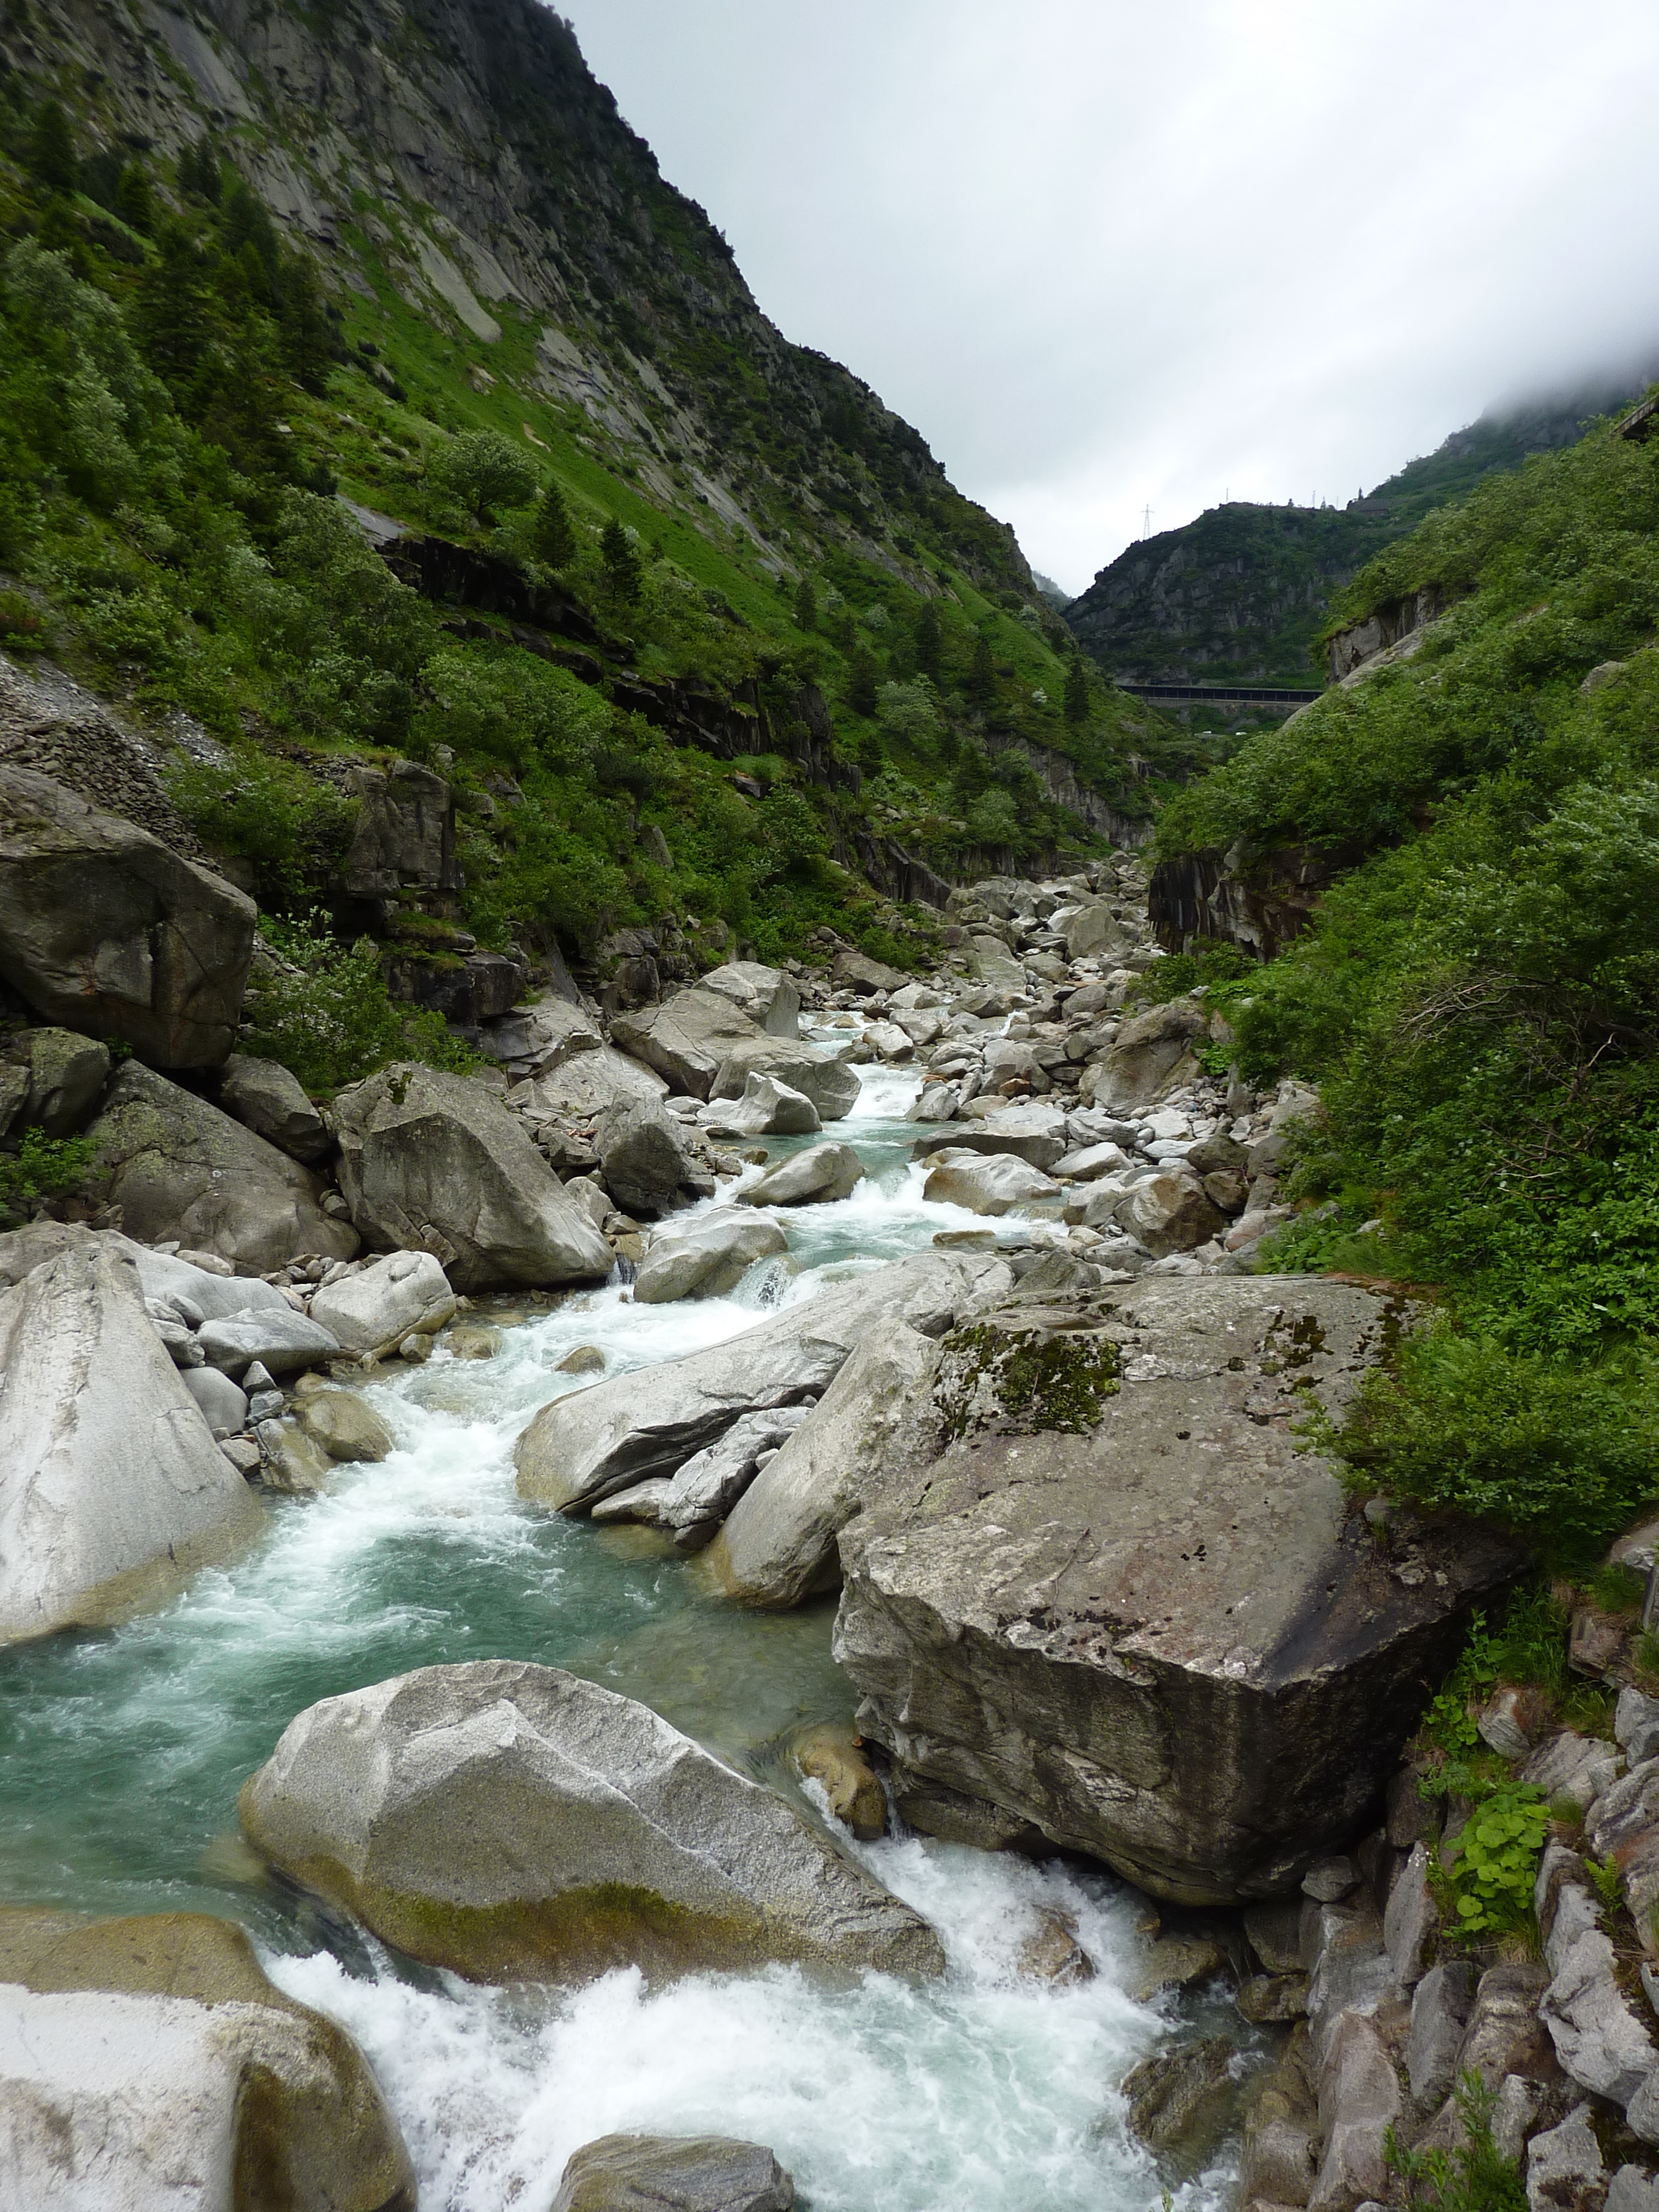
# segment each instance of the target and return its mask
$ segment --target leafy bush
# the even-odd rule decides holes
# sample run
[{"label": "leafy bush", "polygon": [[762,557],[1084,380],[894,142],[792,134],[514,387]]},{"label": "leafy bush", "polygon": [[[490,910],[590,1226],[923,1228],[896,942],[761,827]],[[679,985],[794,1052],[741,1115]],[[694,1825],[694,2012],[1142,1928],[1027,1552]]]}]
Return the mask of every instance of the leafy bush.
[{"label": "leafy bush", "polygon": [[284,965],[279,971],[252,984],[248,994],[246,1050],[288,1066],[309,1092],[324,1094],[360,1079],[392,1060],[410,1059],[461,1073],[477,1064],[475,1054],[449,1032],[438,1014],[399,1005],[388,996],[378,948],[366,938],[346,948],[337,943],[315,912],[302,920],[285,923],[265,918],[264,933]]},{"label": "leafy bush", "polygon": [[0,1211],[14,1214],[38,1199],[62,1195],[76,1190],[94,1164],[96,1149],[94,1140],[82,1135],[52,1139],[36,1124],[24,1128],[15,1152],[0,1152]]},{"label": "leafy bush", "polygon": [[338,860],[348,842],[357,805],[325,784],[251,746],[229,761],[204,763],[180,755],[163,778],[170,798],[209,847],[255,861],[291,890],[297,891],[307,877]]},{"label": "leafy bush", "polygon": [[438,450],[428,465],[428,477],[442,495],[453,499],[475,518],[488,523],[497,508],[525,506],[538,490],[538,473],[532,460],[499,433],[492,430],[467,431]]}]

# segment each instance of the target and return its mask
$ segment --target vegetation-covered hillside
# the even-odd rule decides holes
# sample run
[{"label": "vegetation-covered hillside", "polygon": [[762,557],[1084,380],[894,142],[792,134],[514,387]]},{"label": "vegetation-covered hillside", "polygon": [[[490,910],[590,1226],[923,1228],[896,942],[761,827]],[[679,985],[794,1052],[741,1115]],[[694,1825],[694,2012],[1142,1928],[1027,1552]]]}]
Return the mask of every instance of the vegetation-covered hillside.
[{"label": "vegetation-covered hillside", "polygon": [[910,854],[936,872],[1098,842],[1052,797],[1045,762],[1133,807],[1129,755],[1157,753],[1152,720],[1087,674],[1006,529],[954,491],[919,436],[839,366],[787,344],[759,313],[717,231],[663,180],[557,17],[528,2],[136,12],[37,0],[10,7],[0,42],[0,649],[51,657],[159,731],[190,738],[166,775],[171,797],[204,850],[236,866],[270,913],[295,920],[323,902],[352,829],[354,769],[403,756],[439,763],[463,794],[461,890],[392,915],[404,953],[442,963],[459,943],[586,954],[611,933],[672,914],[700,957],[743,941],[781,956],[824,920],[902,957],[876,885],[903,896]]},{"label": "vegetation-covered hillside", "polygon": [[1531,456],[1576,442],[1590,421],[1640,390],[1642,379],[1612,379],[1554,399],[1492,412],[1449,437],[1435,453],[1413,461],[1368,495],[1341,507],[1304,507],[1234,502],[1207,511],[1188,525],[1136,543],[1097,574],[1093,584],[1066,609],[1066,620],[1096,662],[1115,675],[1146,681],[1272,681],[1305,684],[1324,675],[1322,638],[1334,599],[1365,562],[1417,526],[1433,508],[1466,496],[1486,475],[1517,469]]},{"label": "vegetation-covered hillside", "polygon": [[1335,611],[1351,620],[1426,585],[1453,602],[1413,658],[1323,699],[1179,796],[1164,813],[1159,837],[1166,855],[1295,847],[1365,856],[1327,894],[1310,928],[1272,965],[1227,990],[1248,1072],[1260,1079],[1294,1071],[1322,1086],[1329,1121],[1298,1170],[1301,1195],[1321,1200],[1281,1237],[1279,1258],[1355,1267],[1440,1287],[1441,1325],[1405,1350],[1399,1382],[1374,1391],[1345,1446],[1363,1472],[1419,1497],[1503,1514],[1565,1557],[1583,1557],[1659,1489],[1659,449],[1599,428],[1575,447],[1484,480],[1463,505],[1443,508],[1362,571]]}]

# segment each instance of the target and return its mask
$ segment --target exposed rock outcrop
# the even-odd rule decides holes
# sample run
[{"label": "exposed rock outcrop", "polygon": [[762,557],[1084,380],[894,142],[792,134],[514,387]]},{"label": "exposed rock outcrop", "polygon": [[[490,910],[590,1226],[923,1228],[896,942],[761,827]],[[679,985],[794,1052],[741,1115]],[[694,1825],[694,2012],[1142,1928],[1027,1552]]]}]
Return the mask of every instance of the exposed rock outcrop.
[{"label": "exposed rock outcrop", "polygon": [[120,1037],[148,1064],[164,1069],[207,1068],[221,1064],[233,1048],[253,942],[256,911],[252,899],[132,823],[100,811],[48,777],[0,762],[0,963],[9,981],[48,1022],[100,1038]]},{"label": "exposed rock outcrop", "polygon": [[839,1853],[781,1800],[714,1759],[644,1706],[554,1668],[493,1661],[425,1668],[310,1707],[295,1719],[240,1796],[242,1823],[254,1845],[288,1875],[349,1909],[388,1942],[474,1979],[573,1978],[629,1964],[659,1973],[777,1960],[929,1975],[943,1970],[943,1951],[926,1923]]},{"label": "exposed rock outcrop", "polygon": [[1457,1649],[1470,1602],[1515,1571],[1513,1553],[1487,1534],[1421,1530],[1383,1557],[1325,1460],[1298,1449],[1291,1430],[1309,1393],[1336,1413],[1398,1320],[1382,1297],[1334,1283],[1258,1278],[1158,1282],[1047,1310],[1014,1308],[947,1339],[932,1388],[942,1447],[933,1461],[879,1491],[840,1539],[845,1577],[836,1651],[864,1693],[859,1725],[920,1775],[1030,1820],[1057,1844],[1091,1851],[1156,1895],[1200,1904],[1270,1896],[1291,1887],[1310,1863],[1358,1832],[1421,1706],[1422,1686]]}]

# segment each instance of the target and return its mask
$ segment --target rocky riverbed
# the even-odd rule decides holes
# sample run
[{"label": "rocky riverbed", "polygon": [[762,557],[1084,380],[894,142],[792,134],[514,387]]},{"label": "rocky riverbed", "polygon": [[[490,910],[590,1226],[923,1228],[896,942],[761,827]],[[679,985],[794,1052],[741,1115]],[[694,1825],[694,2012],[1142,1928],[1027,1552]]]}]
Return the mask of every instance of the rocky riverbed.
[{"label": "rocky riverbed", "polygon": [[[95,1017],[135,1057],[50,1023],[14,1033],[0,1070],[0,1115],[97,1142],[100,1188],[0,1241],[0,1790],[8,1834],[0,1960],[0,2172],[23,2201],[233,2204],[253,2148],[294,2204],[672,2203],[1024,2207],[1285,2204],[1346,2212],[1389,2192],[1384,2136],[1455,2145],[1459,2076],[1480,2072],[1537,2205],[1644,2212],[1659,2121],[1649,1966],[1604,1932],[1607,1866],[1644,1928],[1659,1881],[1659,1711],[1634,1685],[1631,1624],[1588,1616],[1574,1632],[1578,1663],[1626,1686],[1613,1741],[1546,1729],[1512,1699],[1481,1717],[1486,1740],[1572,1814],[1539,1876],[1541,1960],[1443,1942],[1429,1871],[1443,1838],[1399,1759],[1429,1691],[1519,1561],[1497,1538],[1358,1504],[1297,1432],[1312,1405],[1335,1417],[1417,1311],[1385,1290],[1256,1273],[1290,1129],[1317,1100],[1240,1086],[1201,994],[1156,1004],[1141,866],[1125,855],[1048,884],[994,880],[952,895],[941,963],[917,980],[830,941],[817,967],[732,963],[663,996],[619,970],[600,1000],[555,992],[484,1024],[485,1073],[389,1067],[319,1110],[282,1068],[228,1052],[252,935],[228,885],[60,808],[40,819],[132,880],[84,945],[72,909],[11,939],[12,973],[61,1022],[77,965],[108,981]],[[120,930],[218,948],[212,989],[121,953]]]}]

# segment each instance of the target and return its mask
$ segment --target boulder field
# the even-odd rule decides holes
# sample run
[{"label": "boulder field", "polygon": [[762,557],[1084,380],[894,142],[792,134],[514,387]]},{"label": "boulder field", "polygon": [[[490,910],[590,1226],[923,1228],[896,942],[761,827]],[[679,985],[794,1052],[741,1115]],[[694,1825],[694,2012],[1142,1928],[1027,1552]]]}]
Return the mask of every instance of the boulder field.
[{"label": "boulder field", "polygon": [[428,1668],[310,1707],[294,1721],[240,1796],[241,1822],[251,1844],[284,1874],[350,1911],[384,1939],[422,1960],[482,1981],[574,1978],[635,1963],[657,1974],[776,1960],[923,1975],[943,1972],[944,1954],[931,1929],[774,1794],[721,1764],[643,1705],[555,1668],[494,1661]]}]

